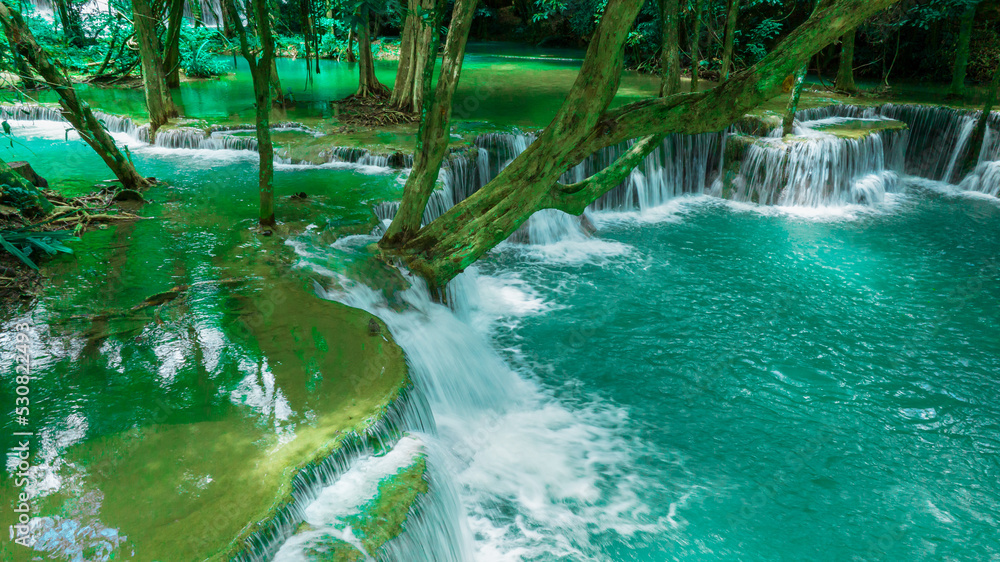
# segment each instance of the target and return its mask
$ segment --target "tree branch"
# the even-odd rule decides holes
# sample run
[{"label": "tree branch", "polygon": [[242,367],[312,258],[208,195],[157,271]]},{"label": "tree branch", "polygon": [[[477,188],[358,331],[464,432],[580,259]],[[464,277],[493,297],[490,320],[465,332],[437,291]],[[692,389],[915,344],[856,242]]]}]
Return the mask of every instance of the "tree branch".
[{"label": "tree branch", "polygon": [[543,203],[546,208],[557,209],[570,214],[581,215],[588,205],[602,195],[617,186],[629,176],[634,168],[661,144],[666,134],[648,135],[634,143],[629,150],[617,158],[611,165],[582,181],[569,185],[558,183],[552,188],[547,201]]}]

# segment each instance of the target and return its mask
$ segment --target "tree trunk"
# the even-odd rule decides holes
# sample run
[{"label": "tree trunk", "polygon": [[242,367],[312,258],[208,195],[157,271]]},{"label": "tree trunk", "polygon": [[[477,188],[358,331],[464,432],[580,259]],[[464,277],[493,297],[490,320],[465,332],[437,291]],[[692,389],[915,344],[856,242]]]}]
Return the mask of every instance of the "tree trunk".
[{"label": "tree trunk", "polygon": [[661,22],[661,64],[662,76],[659,96],[668,96],[680,92],[680,49],[679,36],[680,14],[680,0],[660,0]]},{"label": "tree trunk", "polygon": [[151,136],[155,136],[155,132],[172,117],[177,116],[177,111],[173,104],[166,82],[164,71],[164,65],[157,44],[158,39],[156,32],[157,19],[153,15],[149,0],[133,0],[134,26],[139,47],[143,78],[146,104],[149,114]]},{"label": "tree trunk", "polygon": [[690,39],[691,53],[691,77],[690,92],[698,92],[700,60],[700,45],[701,27],[702,23],[701,19],[703,7],[703,0],[695,0],[693,14],[693,31]]},{"label": "tree trunk", "polygon": [[835,89],[842,92],[853,94],[857,92],[857,88],[855,84],[853,72],[854,50],[856,33],[856,29],[853,29],[842,37],[842,45],[838,73],[835,82]]},{"label": "tree trunk", "polygon": [[[262,65],[255,74],[254,79],[256,114],[256,134],[258,143],[259,163],[259,196],[260,200],[259,219],[260,227],[275,226],[274,195],[273,177],[274,173],[274,153],[269,124],[271,101],[269,89],[270,77],[270,65]],[[255,3],[263,3],[265,0],[255,0]]]},{"label": "tree trunk", "polygon": [[387,88],[379,82],[375,74],[374,61],[371,47],[369,13],[368,8],[364,6],[361,9],[361,20],[358,25],[359,75],[359,87],[354,96],[359,97],[383,97],[388,96],[389,92]]},{"label": "tree trunk", "polygon": [[203,19],[203,12],[201,4],[201,0],[191,0],[191,8],[192,14],[194,21],[192,26],[196,28],[203,27],[204,24]]},{"label": "tree trunk", "polygon": [[347,46],[347,62],[352,63],[357,62],[354,52],[354,47],[356,36],[355,31],[353,28],[348,31]]},{"label": "tree trunk", "polygon": [[221,8],[220,20],[221,24],[221,31],[223,36],[228,39],[232,39],[235,33],[236,27],[232,21],[232,15],[229,9],[225,7],[225,3],[229,0],[222,0],[223,4]]},{"label": "tree trunk", "polygon": [[[180,62],[179,47],[180,33],[183,20],[183,13],[185,0],[171,0],[165,44],[163,64],[167,88],[179,88],[179,66]],[[201,0],[192,0],[197,5]]]},{"label": "tree trunk", "polygon": [[147,187],[151,184],[137,172],[130,159],[123,155],[103,126],[94,115],[89,105],[79,99],[72,84],[62,71],[50,62],[48,55],[38,44],[19,13],[10,8],[5,2],[0,2],[0,19],[8,41],[17,47],[42,78],[52,86],[60,97],[60,103],[63,115],[77,131],[83,139],[97,152],[126,188],[137,189]]},{"label": "tree trunk", "polygon": [[956,56],[953,68],[953,74],[949,97],[958,98],[964,97],[965,93],[965,81],[968,62],[971,36],[976,10],[977,2],[970,2],[961,18],[959,34],[956,45]]},{"label": "tree trunk", "polygon": [[29,65],[16,45],[12,45],[11,51],[14,61],[16,70],[22,83],[22,87],[26,90],[32,90],[38,87],[38,83],[33,78],[33,74]]},{"label": "tree trunk", "polygon": [[975,168],[978,162],[983,145],[990,115],[997,101],[998,89],[1000,89],[1000,62],[998,62],[991,83],[988,88],[982,112],[973,130],[969,143],[969,148],[957,179],[960,180]]},{"label": "tree trunk", "polygon": [[257,29],[257,35],[262,48],[259,57],[251,49],[247,34],[233,0],[223,0],[223,11],[232,23],[240,42],[241,51],[249,66],[253,81],[255,98],[256,128],[259,158],[259,193],[260,197],[259,222],[260,227],[275,227],[273,174],[274,170],[274,153],[270,130],[271,88],[273,81],[274,53],[275,47],[267,4],[267,0],[251,0]]},{"label": "tree trunk", "polygon": [[740,0],[729,0],[728,6],[723,49],[722,64],[720,75],[720,82],[725,82],[728,78],[732,68],[735,34],[737,27],[737,21],[740,3]]},{"label": "tree trunk", "polygon": [[[894,0],[839,0],[814,12],[807,21],[794,30],[758,64],[731,77],[726,83],[705,92],[643,100],[614,109],[607,109],[616,92],[623,66],[623,46],[643,0],[610,0],[591,42],[575,83],[553,121],[529,147],[488,184],[420,230],[399,249],[383,242],[382,249],[404,260],[412,271],[426,278],[432,290],[440,291],[450,279],[516,230],[535,211],[549,207],[577,214],[596,198],[615,185],[617,179],[659,144],[658,137],[665,133],[693,134],[721,130],[780,91],[785,77],[801,68],[814,54],[872,14],[891,4]],[[606,171],[574,185],[560,185],[557,180],[564,172],[598,150],[638,137],[643,137]],[[407,209],[408,204],[420,200],[405,192],[400,212],[420,214],[424,209]],[[438,111],[437,103],[434,110],[424,114],[424,124]],[[454,28],[447,39],[453,41],[457,32]]]},{"label": "tree trunk", "polygon": [[320,64],[320,42],[321,32],[317,23],[316,18],[317,11],[314,6],[309,15],[309,28],[314,42],[313,51],[315,59],[315,72],[317,75],[321,73]]},{"label": "tree trunk", "polygon": [[306,82],[308,84],[312,82],[312,68],[310,64],[310,60],[312,55],[312,44],[309,26],[309,0],[300,0],[300,24],[302,28],[304,42],[305,58],[305,64],[307,77]]},{"label": "tree trunk", "polygon": [[282,107],[285,107],[285,98],[281,84],[276,64],[276,58],[271,56],[269,76],[272,98],[275,101]]},{"label": "tree trunk", "polygon": [[[413,167],[407,180],[400,208],[379,244],[384,248],[399,248],[412,238],[420,229],[424,209],[433,190],[450,138],[450,119],[453,96],[459,80],[467,39],[477,5],[479,0],[456,0],[453,11],[440,73],[436,87],[426,100],[419,129]],[[433,58],[424,69],[421,77],[425,91],[430,91],[433,74]],[[438,25],[444,9],[437,9],[433,26]],[[437,50],[438,34],[434,34],[430,48]]]},{"label": "tree trunk", "polygon": [[[424,98],[423,70],[437,53],[432,53],[432,44],[436,45],[438,40],[433,36],[438,32],[433,22],[439,21],[438,15],[444,8],[436,8],[433,0],[409,0],[408,11],[404,26],[400,52],[400,60],[389,104],[399,111],[417,113],[421,111]],[[432,21],[425,20],[425,15],[429,15]]]},{"label": "tree trunk", "polygon": [[71,0],[56,0],[59,16],[63,30],[64,36],[68,42],[76,46],[82,46],[84,42],[84,38],[78,14],[73,9],[71,5]]},{"label": "tree trunk", "polygon": [[792,134],[795,115],[800,98],[808,68],[808,62],[802,65],[795,74],[791,93],[788,100],[782,123],[782,132],[783,136]]}]

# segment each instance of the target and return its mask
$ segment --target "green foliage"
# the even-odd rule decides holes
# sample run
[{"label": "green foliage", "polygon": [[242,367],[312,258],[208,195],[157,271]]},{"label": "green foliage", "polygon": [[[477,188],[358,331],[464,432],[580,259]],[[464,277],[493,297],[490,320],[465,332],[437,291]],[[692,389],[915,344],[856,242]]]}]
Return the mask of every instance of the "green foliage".
[{"label": "green foliage", "polygon": [[27,227],[22,229],[14,230],[0,231],[0,247],[16,257],[26,265],[38,271],[38,266],[30,257],[34,250],[39,250],[45,254],[51,256],[60,253],[73,253],[72,249],[66,246],[64,242],[79,240],[69,231],[32,231],[28,229],[33,227]]},{"label": "green foliage", "polygon": [[228,59],[216,55],[230,46],[228,42],[217,30],[204,27],[195,28],[185,24],[181,30],[179,46],[181,65],[188,77],[207,78],[226,74],[231,71],[232,66]]}]

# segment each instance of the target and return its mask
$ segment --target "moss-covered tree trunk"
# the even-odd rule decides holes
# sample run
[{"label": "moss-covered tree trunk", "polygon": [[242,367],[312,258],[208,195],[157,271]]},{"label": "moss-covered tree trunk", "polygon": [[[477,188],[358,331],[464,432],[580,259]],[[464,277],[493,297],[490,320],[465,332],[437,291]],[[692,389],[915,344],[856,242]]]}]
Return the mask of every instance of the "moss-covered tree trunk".
[{"label": "moss-covered tree trunk", "polygon": [[680,49],[679,36],[680,14],[680,0],[660,0],[661,30],[661,69],[662,75],[659,96],[668,96],[680,92]]},{"label": "moss-covered tree trunk", "polygon": [[[163,63],[167,88],[178,88],[180,83],[179,78],[180,59],[179,50],[180,36],[185,0],[171,0],[168,16],[168,23],[165,41]],[[197,6],[201,0],[191,0]]]},{"label": "moss-covered tree trunk", "polygon": [[16,45],[11,45],[11,53],[15,64],[15,68],[19,76],[23,88],[27,90],[31,90],[38,87],[37,81],[33,79],[33,74],[29,65]]},{"label": "moss-covered tree trunk", "polygon": [[856,33],[856,29],[852,29],[841,38],[842,43],[839,64],[838,73],[835,80],[835,89],[842,92],[853,94],[857,92],[853,71],[854,61],[854,50]]},{"label": "moss-covered tree trunk", "polygon": [[437,29],[440,23],[440,14],[444,9],[443,5],[435,6],[435,0],[409,0],[400,49],[400,59],[392,92],[390,98],[390,105],[398,110],[417,113],[421,111],[425,95],[423,78],[424,70],[436,54],[432,52],[432,45],[437,45]]},{"label": "moss-covered tree trunk", "polygon": [[133,22],[140,55],[146,104],[149,115],[151,135],[155,135],[158,128],[177,115],[166,81],[163,62],[158,45],[159,41],[156,30],[158,21],[148,0],[132,0],[134,17]]},{"label": "moss-covered tree trunk", "polygon": [[961,17],[958,36],[956,43],[956,54],[949,96],[955,98],[962,98],[965,94],[965,81],[967,70],[971,37],[978,1],[968,0],[968,4]]},{"label": "moss-covered tree trunk", "polygon": [[260,227],[273,227],[275,223],[273,174],[274,170],[274,153],[270,130],[270,121],[272,74],[275,46],[267,0],[247,0],[248,19],[251,12],[256,25],[257,37],[261,48],[259,52],[252,50],[249,38],[233,0],[223,0],[223,12],[227,14],[239,38],[241,51],[249,66],[254,86],[256,122],[256,135],[258,143],[259,165],[259,193],[260,197],[259,222]]},{"label": "moss-covered tree trunk", "polygon": [[728,0],[727,13],[723,49],[722,64],[720,72],[720,82],[725,82],[728,78],[732,68],[733,60],[733,55],[738,16],[740,4],[740,0]]},{"label": "moss-covered tree trunk", "polygon": [[193,27],[198,28],[204,26],[203,16],[203,12],[201,4],[201,0],[190,0],[191,4],[191,8],[193,19]]},{"label": "moss-covered tree trunk", "polygon": [[40,76],[54,88],[58,95],[62,113],[83,139],[95,150],[125,187],[132,189],[147,188],[151,184],[138,173],[130,159],[124,156],[86,102],[80,100],[72,84],[65,74],[49,60],[47,53],[40,47],[21,16],[5,2],[0,2],[0,20],[9,43],[16,46]]},{"label": "moss-covered tree trunk", "polygon": [[[456,0],[443,56],[441,71],[435,89],[425,101],[419,129],[413,167],[407,179],[400,208],[379,244],[384,248],[399,248],[412,238],[420,228],[424,209],[434,188],[440,167],[446,153],[450,136],[450,121],[452,101],[459,79],[468,35],[479,0]],[[433,74],[433,64],[427,64],[423,70],[422,79],[425,91],[430,92]],[[436,52],[438,39],[436,33],[431,46]]]},{"label": "moss-covered tree trunk", "polygon": [[362,6],[360,10],[360,16],[357,28],[359,67],[359,87],[355,94],[356,97],[383,97],[389,94],[388,88],[379,82],[375,72],[370,33],[370,15],[367,6]]},{"label": "moss-covered tree trunk", "polygon": [[690,92],[698,92],[700,61],[700,47],[702,20],[702,15],[704,0],[694,0],[692,30],[690,41],[691,59],[691,77]]},{"label": "moss-covered tree trunk", "polygon": [[[552,122],[529,147],[488,184],[419,231],[400,248],[383,245],[384,250],[403,259],[412,270],[427,279],[432,289],[441,290],[447,282],[494,246],[508,237],[537,210],[551,208],[577,213],[610,188],[659,143],[664,133],[694,134],[723,129],[780,91],[784,78],[802,67],[814,54],[873,13],[891,4],[894,0],[839,0],[818,10],[755,66],[732,76],[729,81],[713,89],[689,95],[652,98],[614,109],[608,108],[618,86],[623,65],[624,43],[643,0],[609,0],[604,16],[593,37],[575,84]],[[563,185],[557,181],[564,172],[598,150],[635,138],[642,138],[605,172],[577,184]],[[406,212],[420,213],[424,207]],[[403,208],[409,204],[404,193]]]},{"label": "moss-covered tree trunk", "polygon": [[808,68],[808,64],[804,64],[795,72],[792,88],[783,118],[782,123],[782,132],[783,136],[792,134],[793,130],[794,121],[804,84]]},{"label": "moss-covered tree trunk", "polygon": [[959,180],[975,168],[981,154],[990,115],[997,101],[998,93],[1000,89],[1000,62],[998,62],[990,85],[987,90],[984,105],[970,138],[969,148],[957,179]]}]

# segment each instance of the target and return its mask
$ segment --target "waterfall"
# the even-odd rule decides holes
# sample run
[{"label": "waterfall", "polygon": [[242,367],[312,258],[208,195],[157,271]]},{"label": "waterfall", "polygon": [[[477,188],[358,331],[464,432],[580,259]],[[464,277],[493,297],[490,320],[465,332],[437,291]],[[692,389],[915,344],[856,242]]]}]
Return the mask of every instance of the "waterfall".
[{"label": "waterfall", "polygon": [[[15,104],[11,105],[3,104],[0,108],[0,119],[11,121],[20,121],[24,122],[41,121],[68,123],[63,116],[60,108],[56,107],[27,104]],[[105,127],[110,133],[122,133],[135,138],[139,127],[131,118],[112,115],[94,109],[93,114]]]},{"label": "waterfall", "polygon": [[994,113],[991,117],[990,125],[987,129],[977,164],[973,171],[966,176],[959,185],[963,190],[980,192],[1000,198],[1000,113]]},{"label": "waterfall", "polygon": [[[619,433],[628,422],[625,412],[598,404],[566,406],[554,397],[529,375],[510,366],[489,336],[498,322],[505,324],[546,311],[549,307],[532,288],[514,276],[481,276],[473,266],[448,285],[450,308],[433,302],[422,280],[407,275],[411,287],[389,296],[330,271],[326,246],[310,249],[310,241],[291,243],[301,258],[299,265],[324,281],[318,296],[367,310],[381,317],[405,352],[416,394],[425,397],[433,429],[410,433],[424,445],[431,492],[409,513],[402,534],[371,555],[372,559],[420,562],[463,562],[476,559],[593,559],[593,533],[626,528],[649,533],[666,533],[668,523],[644,520],[638,491],[646,485],[634,478],[633,444]],[[347,482],[328,493],[320,493],[303,511],[307,521],[326,524],[321,514],[346,514],[357,489],[367,487],[391,470],[373,471],[364,468],[378,462],[362,455],[342,475]],[[282,562],[309,559],[297,556],[306,532],[285,541],[276,560]],[[358,236],[357,248],[368,244],[371,238]],[[372,474],[359,487],[357,474]],[[351,243],[336,246],[349,251]]]},{"label": "waterfall", "polygon": [[902,163],[902,151],[907,139],[907,130],[895,131],[882,131],[857,138],[842,139],[830,134],[818,133],[786,140],[775,138],[759,138],[752,142],[747,150],[733,187],[733,200],[770,205],[819,207],[828,205],[873,204],[881,202],[886,192],[894,191]]},{"label": "waterfall", "polygon": [[[207,27],[219,27],[222,23],[222,4],[220,0],[192,0],[198,2],[201,10],[201,20]],[[194,23],[196,14],[192,7],[192,2],[185,2],[183,17]]]},{"label": "waterfall", "polygon": [[[718,173],[725,133],[711,133],[699,135],[671,135],[631,173],[627,179],[593,203],[581,218],[555,210],[538,211],[509,239],[513,242],[548,244],[569,239],[585,239],[591,226],[587,215],[593,210],[647,210],[683,194],[705,193]],[[433,220],[486,185],[530,145],[536,138],[533,134],[511,133],[490,133],[480,135],[474,140],[472,151],[451,153],[444,163],[439,181],[442,187],[433,192],[423,217],[424,224]],[[569,183],[579,181],[607,167],[630,147],[630,142],[603,149],[567,171],[560,180]],[[374,211],[381,222],[391,220],[399,206],[382,204]]]},{"label": "waterfall", "polygon": [[[905,161],[903,172],[933,180],[954,183],[963,178],[955,177],[957,171],[956,166],[968,155],[970,135],[981,112],[968,110],[959,110],[946,107],[914,105],[885,104],[880,106],[862,107],[847,105],[834,105],[800,111],[796,115],[797,119],[805,121],[834,117],[870,119],[880,117],[893,119],[906,123],[910,131],[909,140],[905,150]],[[992,112],[988,127],[993,131],[1000,130],[1000,114]]]}]

